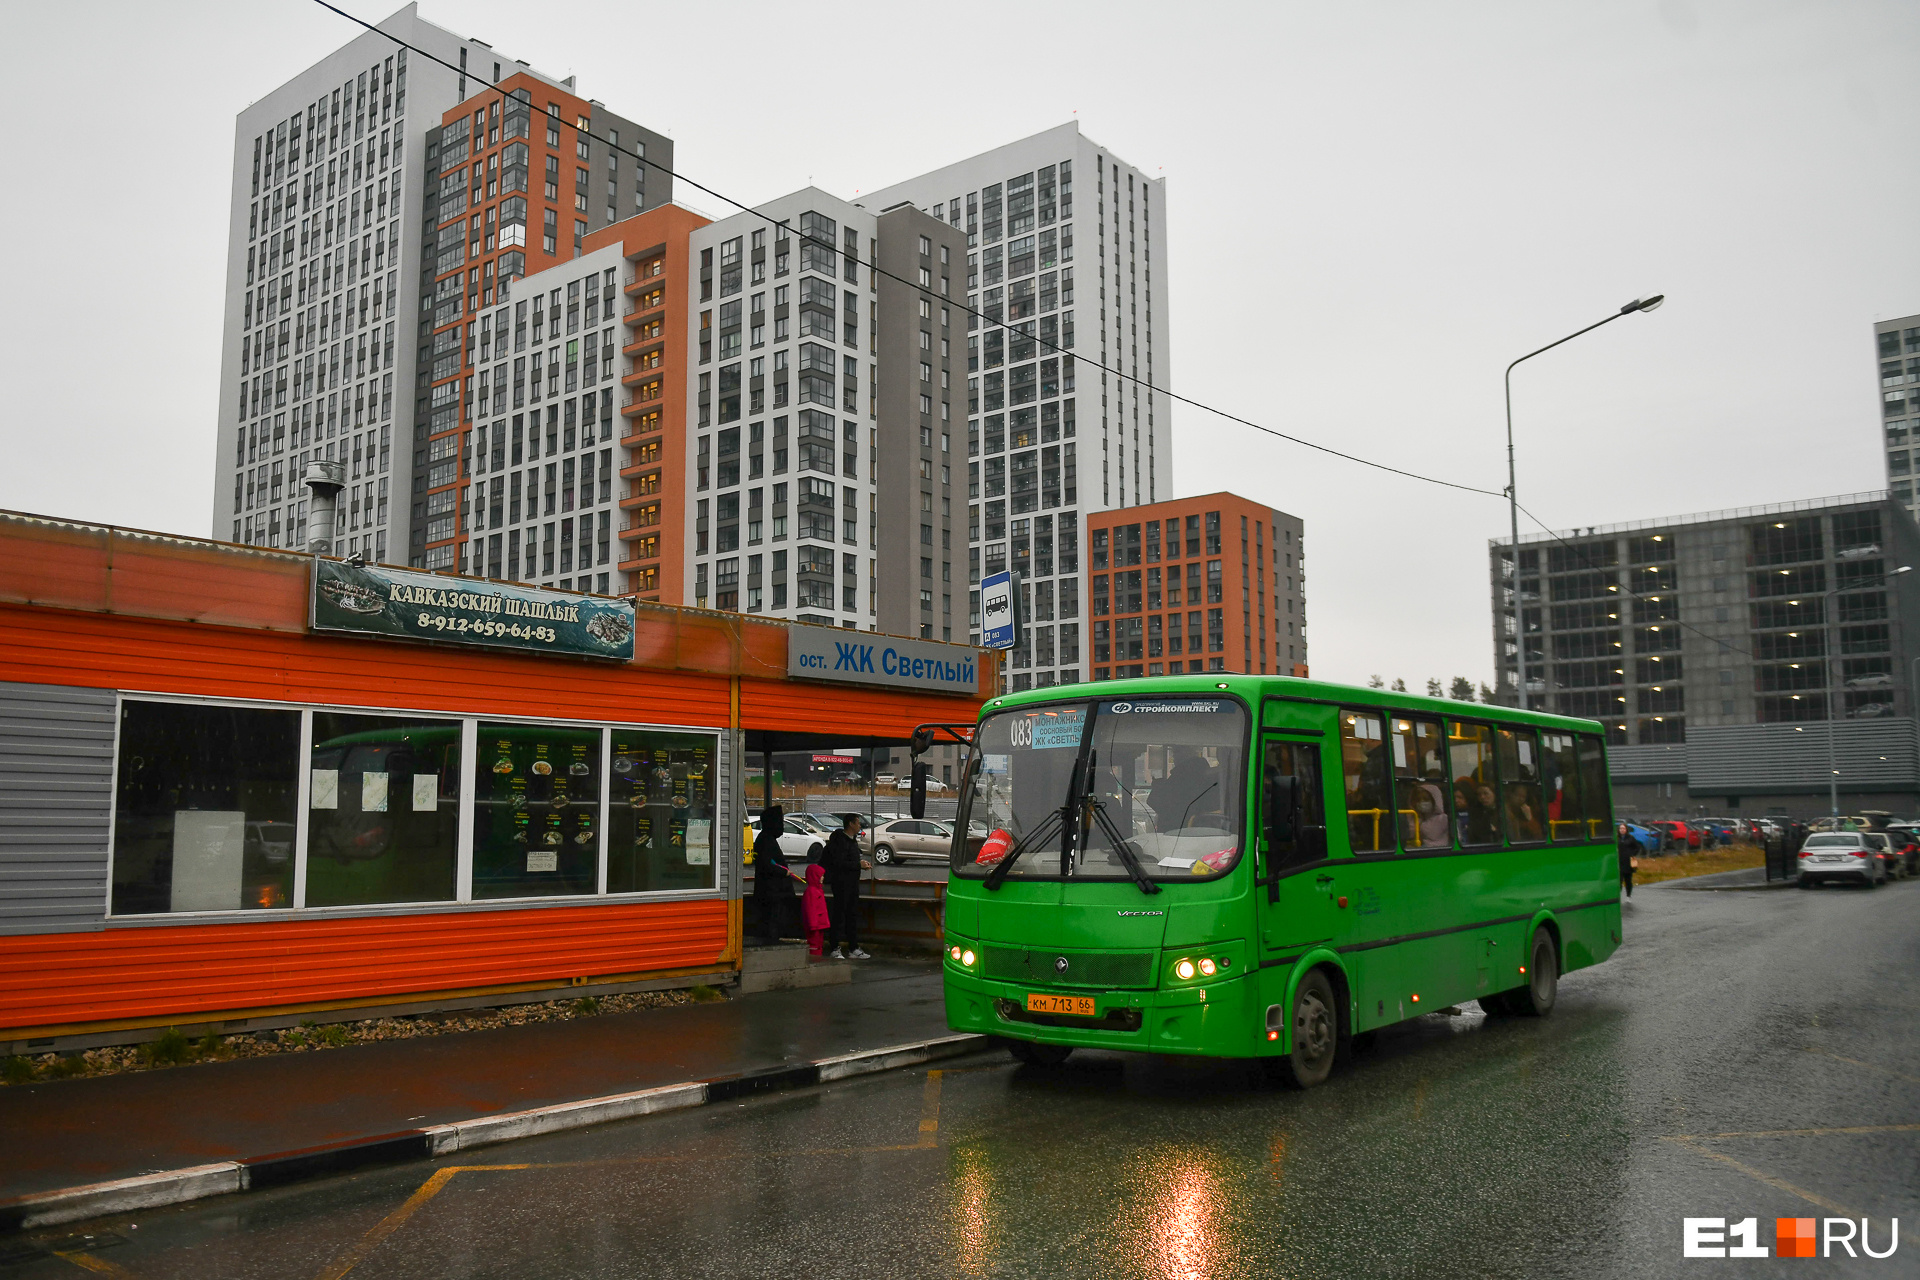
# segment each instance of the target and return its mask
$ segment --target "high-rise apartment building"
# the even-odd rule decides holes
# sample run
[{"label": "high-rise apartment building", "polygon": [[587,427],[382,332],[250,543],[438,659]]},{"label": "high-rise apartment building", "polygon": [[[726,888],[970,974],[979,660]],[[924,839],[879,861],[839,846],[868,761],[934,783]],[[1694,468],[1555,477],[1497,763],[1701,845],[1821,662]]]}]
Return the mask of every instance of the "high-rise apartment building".
[{"label": "high-rise apartment building", "polygon": [[1516,585],[1510,540],[1490,542],[1495,652],[1502,701],[1514,700],[1518,636],[1526,637],[1529,705],[1541,710],[1600,719],[1606,725],[1616,801],[1624,811],[1654,816],[1711,810],[1754,813],[1781,806],[1803,815],[1828,809],[1828,779],[1837,768],[1844,805],[1908,808],[1920,795],[1912,675],[1920,649],[1920,587],[1906,566],[1920,567],[1920,530],[1904,505],[1878,492],[1522,537]]},{"label": "high-rise apartment building", "polygon": [[415,227],[422,201],[434,199],[440,174],[431,170],[426,139],[449,108],[511,69],[544,86],[553,84],[489,48],[421,20],[410,3],[378,27],[432,57],[420,57],[375,31],[361,34],[240,112],[236,126],[212,534],[219,538],[288,548],[305,545],[308,495],[299,480],[309,460],[336,462],[346,487],[339,496],[338,550],[397,560],[407,539],[412,450],[412,395],[406,380],[416,364],[423,264],[434,255]]},{"label": "high-rise apartment building", "polygon": [[500,282],[580,255],[588,233],[670,200],[670,179],[640,159],[671,167],[671,143],[489,48],[422,21],[411,4],[246,109],[237,128],[213,532],[234,540],[289,547],[306,545],[307,494],[300,480],[310,460],[332,462],[345,486],[337,501],[335,551],[435,568],[461,567],[470,525],[465,511],[476,398],[477,311],[494,303]]},{"label": "high-rise apartment building", "polygon": [[[692,231],[687,250],[694,274],[682,311],[692,357],[686,373],[686,512],[683,599],[693,604],[854,628],[953,639],[952,590],[934,591],[956,576],[952,487],[957,311],[951,304],[951,277],[964,253],[963,234],[910,208],[880,216],[817,189],[806,189]],[[883,261],[916,286],[880,279],[870,268]]]},{"label": "high-rise apartment building", "polygon": [[[1089,518],[1089,659],[1093,680],[1211,671],[1306,675],[1307,663],[1303,521],[1229,492],[1223,492],[1109,511]],[[1074,645],[1075,623],[1053,621],[1060,605],[1038,563],[1027,614],[1033,665],[1045,667],[1055,647]],[[1017,649],[1012,663],[1014,688],[1026,688]],[[1015,564],[1021,561],[1025,548],[1015,545]]]},{"label": "high-rise apartment building", "polygon": [[[680,603],[685,437],[675,428],[686,361],[686,328],[667,319],[686,291],[688,236],[707,219],[670,204],[587,233],[582,255],[525,277],[502,279],[491,305],[482,305],[476,324],[474,418],[466,481],[439,520],[464,512],[467,541],[457,567],[476,576],[534,582],[546,587]],[[442,531],[429,523],[428,537],[437,542]]]},{"label": "high-rise apartment building", "polygon": [[[1164,180],[1151,178],[1080,134],[1076,121],[863,196],[861,203],[883,214],[910,205],[965,236],[964,294],[959,266],[954,265],[954,298],[965,300],[965,360],[967,637],[978,642],[978,580],[1010,565],[1011,547],[1025,543],[1037,591],[1044,579],[1058,610],[1085,595],[1079,553],[1088,514],[1171,496],[1168,363]],[[1051,660],[1015,668],[1014,679],[1036,688],[1084,678],[1085,652],[1062,647],[1057,631]]]},{"label": "high-rise apartment building", "polygon": [[1915,494],[1915,477],[1920,474],[1920,314],[1876,323],[1875,340],[1889,485],[1893,499],[1913,514],[1920,515],[1920,495]]},{"label": "high-rise apartment building", "polygon": [[[409,564],[469,572],[476,522],[470,510],[476,423],[507,408],[500,381],[516,368],[499,355],[499,311],[480,321],[514,279],[540,274],[586,254],[589,234],[669,201],[671,181],[645,161],[672,167],[670,141],[532,74],[516,72],[450,107],[426,139],[427,165],[438,184],[424,195],[416,234],[433,248],[422,259],[417,368],[412,409]],[[546,336],[527,338],[528,393],[544,381],[541,439],[583,449],[589,435],[610,451],[614,430],[616,303],[627,273],[622,252],[609,246],[595,272],[580,269],[536,299],[525,289],[512,291],[516,309],[527,308],[529,332],[545,301]],[[583,588],[575,568],[576,589],[611,588],[611,530],[596,530],[589,553],[598,569]],[[599,460],[597,452],[552,464],[578,471]],[[500,422],[485,423],[490,444]]]}]

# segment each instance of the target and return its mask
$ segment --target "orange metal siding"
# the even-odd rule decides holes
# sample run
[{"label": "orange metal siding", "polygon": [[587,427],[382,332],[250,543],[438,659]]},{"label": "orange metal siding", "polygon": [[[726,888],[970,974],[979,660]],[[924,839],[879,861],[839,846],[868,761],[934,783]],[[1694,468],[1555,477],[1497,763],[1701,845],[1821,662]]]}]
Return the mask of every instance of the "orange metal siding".
[{"label": "orange metal siding", "polygon": [[518,656],[477,649],[453,651],[403,643],[309,636],[0,605],[0,632],[6,647],[4,678],[15,681],[221,697],[575,719],[606,719],[726,727],[729,721],[729,681],[724,677]]},{"label": "orange metal siding", "polygon": [[384,917],[124,928],[97,933],[0,937],[0,1027],[40,1027],[396,996],[405,994],[715,965],[727,962],[729,904],[718,899]]}]

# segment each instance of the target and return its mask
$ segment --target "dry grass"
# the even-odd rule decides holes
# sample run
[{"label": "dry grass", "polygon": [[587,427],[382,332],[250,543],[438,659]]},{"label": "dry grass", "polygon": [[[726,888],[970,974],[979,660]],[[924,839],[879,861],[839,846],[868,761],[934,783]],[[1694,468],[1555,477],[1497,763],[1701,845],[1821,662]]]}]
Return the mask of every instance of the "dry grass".
[{"label": "dry grass", "polygon": [[1668,856],[1641,856],[1635,875],[1636,886],[1714,873],[1765,866],[1765,853],[1760,847],[1748,845],[1735,845]]}]

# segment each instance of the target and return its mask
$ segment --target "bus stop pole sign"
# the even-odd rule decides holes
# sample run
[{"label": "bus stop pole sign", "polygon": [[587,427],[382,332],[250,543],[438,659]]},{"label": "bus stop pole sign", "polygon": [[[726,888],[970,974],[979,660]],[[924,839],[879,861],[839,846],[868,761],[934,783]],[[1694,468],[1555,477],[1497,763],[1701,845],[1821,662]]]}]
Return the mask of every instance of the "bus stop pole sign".
[{"label": "bus stop pole sign", "polygon": [[997,650],[1011,650],[1019,644],[1021,623],[1016,574],[1010,571],[1002,571],[983,578],[981,586],[982,647]]}]

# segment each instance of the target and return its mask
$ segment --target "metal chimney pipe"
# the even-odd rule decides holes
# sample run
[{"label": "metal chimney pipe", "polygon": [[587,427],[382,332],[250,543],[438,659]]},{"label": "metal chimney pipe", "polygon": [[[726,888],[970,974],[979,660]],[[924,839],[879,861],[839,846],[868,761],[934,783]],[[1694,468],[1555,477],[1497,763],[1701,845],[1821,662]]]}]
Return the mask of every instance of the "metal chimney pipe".
[{"label": "metal chimney pipe", "polygon": [[334,532],[336,516],[337,496],[344,486],[344,466],[339,463],[314,460],[309,463],[303,479],[310,491],[308,552],[318,555],[334,555]]}]

